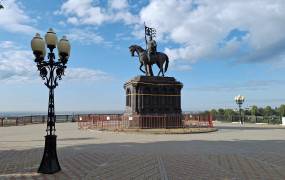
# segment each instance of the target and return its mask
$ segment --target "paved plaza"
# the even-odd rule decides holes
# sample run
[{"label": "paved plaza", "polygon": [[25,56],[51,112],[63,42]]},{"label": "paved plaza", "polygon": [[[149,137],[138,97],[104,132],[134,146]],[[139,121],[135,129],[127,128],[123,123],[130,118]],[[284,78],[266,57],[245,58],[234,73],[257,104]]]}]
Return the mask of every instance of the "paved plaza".
[{"label": "paved plaza", "polygon": [[271,180],[280,179],[285,179],[285,130],[282,126],[250,125],[246,124],[243,128],[239,128],[239,124],[229,124],[217,123],[215,124],[219,131],[210,133],[192,134],[163,135],[128,133],[120,132],[110,132],[91,130],[77,130],[77,123],[58,123],[56,132],[58,136],[58,155],[62,171],[53,175],[44,175],[36,173],[42,157],[44,140],[45,124],[40,124],[15,127],[0,127],[0,179],[96,179],[103,180],[116,179],[121,180],[134,179],[179,179],[183,180],[192,179],[266,179]]}]

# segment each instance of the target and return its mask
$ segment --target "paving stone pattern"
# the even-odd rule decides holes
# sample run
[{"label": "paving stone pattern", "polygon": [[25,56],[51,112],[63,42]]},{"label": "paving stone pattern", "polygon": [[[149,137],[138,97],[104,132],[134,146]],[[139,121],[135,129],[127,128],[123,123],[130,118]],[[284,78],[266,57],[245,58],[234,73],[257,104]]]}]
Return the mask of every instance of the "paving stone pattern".
[{"label": "paving stone pattern", "polygon": [[44,140],[43,136],[45,126],[41,124],[15,127],[4,127],[0,128],[0,179],[37,179],[41,180],[58,179],[75,180],[79,179],[112,180],[170,180],[225,179],[241,180],[246,179],[280,180],[285,179],[285,129],[281,126],[251,125],[246,125],[242,128],[237,124],[229,124],[217,123],[215,124],[219,131],[210,133],[196,134],[161,135],[147,134],[140,134],[117,132],[106,132],[91,130],[78,130],[76,123],[57,123],[58,145],[58,155],[62,171],[52,175],[45,175],[36,173],[42,156]]}]

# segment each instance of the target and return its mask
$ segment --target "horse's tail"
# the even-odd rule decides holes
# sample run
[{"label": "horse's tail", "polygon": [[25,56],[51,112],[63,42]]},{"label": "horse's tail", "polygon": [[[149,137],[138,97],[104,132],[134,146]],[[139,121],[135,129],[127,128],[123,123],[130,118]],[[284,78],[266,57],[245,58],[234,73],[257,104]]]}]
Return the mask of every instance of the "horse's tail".
[{"label": "horse's tail", "polygon": [[165,65],[164,72],[166,72],[168,68],[169,60],[168,56],[166,54],[166,61]]}]

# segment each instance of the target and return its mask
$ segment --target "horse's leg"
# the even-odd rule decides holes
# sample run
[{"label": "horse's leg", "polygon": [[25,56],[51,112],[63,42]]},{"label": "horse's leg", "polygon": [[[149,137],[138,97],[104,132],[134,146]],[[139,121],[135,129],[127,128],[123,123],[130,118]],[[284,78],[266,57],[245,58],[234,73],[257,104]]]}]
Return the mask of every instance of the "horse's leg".
[{"label": "horse's leg", "polygon": [[160,64],[162,66],[160,66],[162,74],[162,77],[164,77],[164,71],[165,73],[164,65],[165,61],[161,58],[159,59],[161,59]]},{"label": "horse's leg", "polygon": [[157,76],[160,76],[161,71],[162,73],[161,67],[157,66],[159,67],[159,71]]},{"label": "horse's leg", "polygon": [[152,68],[150,64],[146,64],[147,69],[146,67],[147,76],[153,76],[153,73]]},{"label": "horse's leg", "polygon": [[143,70],[142,69],[143,64],[144,65],[142,62],[139,69],[144,73],[147,73]]},{"label": "horse's leg", "polygon": [[158,77],[160,74],[161,73],[162,73],[162,77],[164,77],[164,72],[163,65],[163,61],[162,63],[160,58],[159,57],[157,62],[158,63],[156,63],[159,69]]},{"label": "horse's leg", "polygon": [[164,63],[159,62],[159,67],[160,71],[158,71],[162,73],[162,77],[164,77],[163,64]]},{"label": "horse's leg", "polygon": [[149,74],[148,68],[146,63],[145,65],[144,63],[145,71],[145,75],[148,76]]},{"label": "horse's leg", "polygon": [[156,64],[159,69],[158,75],[156,76],[159,76],[161,72],[160,64],[157,60]]},{"label": "horse's leg", "polygon": [[152,66],[151,65],[147,65],[149,66],[149,72],[150,76],[153,76]]},{"label": "horse's leg", "polygon": [[162,77],[164,77],[164,75],[163,64],[160,68],[160,72],[162,73]]},{"label": "horse's leg", "polygon": [[159,70],[157,77],[158,76],[159,76],[161,72],[161,69],[159,65],[157,63]]}]

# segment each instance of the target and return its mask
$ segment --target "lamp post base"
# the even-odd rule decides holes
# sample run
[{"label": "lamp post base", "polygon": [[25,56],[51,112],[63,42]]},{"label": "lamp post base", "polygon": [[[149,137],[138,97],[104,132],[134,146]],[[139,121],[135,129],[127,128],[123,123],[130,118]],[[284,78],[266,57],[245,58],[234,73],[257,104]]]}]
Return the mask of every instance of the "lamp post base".
[{"label": "lamp post base", "polygon": [[60,167],[57,155],[56,146],[56,140],[57,136],[55,135],[46,135],[45,138],[45,147],[43,156],[39,169],[38,168],[38,173],[49,174],[53,174],[61,170],[61,167]]}]

